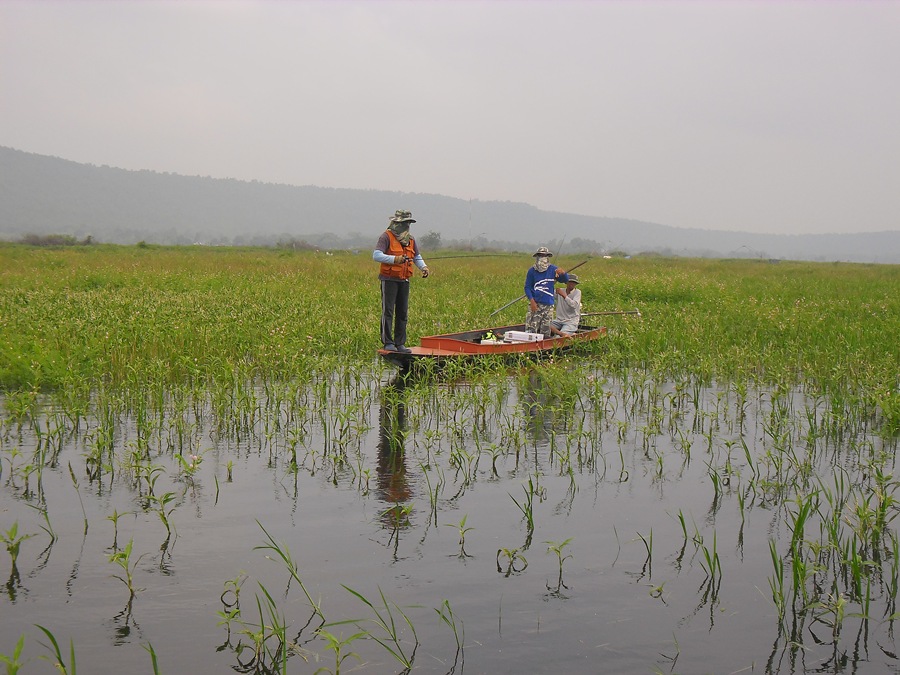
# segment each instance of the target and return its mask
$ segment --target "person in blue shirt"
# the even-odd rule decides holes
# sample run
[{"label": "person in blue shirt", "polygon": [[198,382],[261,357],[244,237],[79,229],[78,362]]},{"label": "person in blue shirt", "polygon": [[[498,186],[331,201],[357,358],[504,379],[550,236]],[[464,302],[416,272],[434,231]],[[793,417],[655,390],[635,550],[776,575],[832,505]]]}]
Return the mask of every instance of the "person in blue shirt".
[{"label": "person in blue shirt", "polygon": [[556,292],[555,286],[556,282],[567,283],[569,278],[566,271],[549,263],[552,254],[547,247],[540,247],[533,255],[535,263],[527,272],[525,283],[525,295],[529,303],[529,308],[526,316],[525,331],[535,333],[541,333],[548,339],[551,334],[550,325],[554,308]]}]

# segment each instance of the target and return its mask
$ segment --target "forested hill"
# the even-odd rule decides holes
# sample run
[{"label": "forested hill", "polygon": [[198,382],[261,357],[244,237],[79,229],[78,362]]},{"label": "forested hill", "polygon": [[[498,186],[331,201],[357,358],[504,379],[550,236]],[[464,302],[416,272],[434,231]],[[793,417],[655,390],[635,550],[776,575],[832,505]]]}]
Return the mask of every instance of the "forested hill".
[{"label": "forested hill", "polygon": [[475,201],[431,194],[273,184],[96,166],[0,147],[0,239],[17,240],[26,235],[67,234],[80,239],[90,236],[97,242],[183,244],[270,245],[280,242],[304,242],[320,248],[369,248],[384,228],[390,215],[398,208],[411,210],[417,218],[417,235],[438,234],[444,244],[526,250],[538,245],[563,241],[567,252],[656,252],[666,254],[900,263],[900,231],[847,235],[766,235],[680,228],[619,218],[593,217],[543,211],[523,203]]}]

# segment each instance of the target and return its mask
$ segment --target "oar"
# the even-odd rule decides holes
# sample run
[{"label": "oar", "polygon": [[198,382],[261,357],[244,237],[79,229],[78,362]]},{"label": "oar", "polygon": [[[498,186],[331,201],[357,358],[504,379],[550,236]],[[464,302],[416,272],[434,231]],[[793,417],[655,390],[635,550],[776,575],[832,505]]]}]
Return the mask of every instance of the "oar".
[{"label": "oar", "polygon": [[632,310],[630,311],[604,311],[588,313],[582,313],[581,316],[584,317],[596,316],[615,315],[636,315],[640,317],[642,313],[638,310]]},{"label": "oar", "polygon": [[491,317],[510,306],[517,302],[526,297],[524,294],[523,295],[506,304],[500,308],[491,313],[490,316]]},{"label": "oar", "polygon": [[[490,318],[491,317],[510,306],[526,297],[525,293],[522,296],[516,298],[490,314]],[[579,267],[583,265],[591,259],[589,258],[584,261],[567,270],[567,273],[573,271]]]},{"label": "oar", "polygon": [[579,267],[587,263],[590,259],[590,258],[587,259],[569,269],[566,273],[573,271]]}]

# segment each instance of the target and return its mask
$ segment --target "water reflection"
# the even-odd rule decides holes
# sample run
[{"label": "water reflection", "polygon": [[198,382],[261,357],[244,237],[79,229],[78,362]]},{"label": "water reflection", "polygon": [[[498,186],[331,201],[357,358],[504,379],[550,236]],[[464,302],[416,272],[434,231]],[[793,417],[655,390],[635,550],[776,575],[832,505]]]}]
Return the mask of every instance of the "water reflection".
[{"label": "water reflection", "polygon": [[[404,444],[407,429],[406,409],[404,395],[405,381],[399,377],[382,388],[380,394],[379,431],[377,450],[377,493],[383,501],[396,505],[401,505],[411,499],[413,495],[408,479]],[[394,516],[388,516],[388,524],[395,526]]]},{"label": "water reflection", "polygon": [[546,381],[539,370],[535,369],[528,372],[527,376],[519,381],[521,386],[520,399],[525,409],[527,422],[526,431],[529,438],[537,445],[545,444],[548,440],[553,428],[555,399],[552,395],[552,385]]},{"label": "water reflection", "polygon": [[406,407],[404,397],[405,381],[400,376],[383,387],[380,393],[379,428],[377,449],[376,488],[379,497],[385,502],[391,505],[380,514],[383,525],[392,531],[388,544],[393,546],[394,559],[398,557],[400,531],[411,526],[409,516],[411,512],[413,494],[407,475],[405,448],[404,444],[407,430]]},{"label": "water reflection", "polygon": [[5,585],[6,591],[12,603],[15,604],[18,596],[18,592],[21,587],[21,578],[16,563],[13,561],[10,577]]},{"label": "water reflection", "polygon": [[137,634],[137,640],[141,639],[141,630],[139,624],[134,620],[132,612],[133,608],[133,595],[128,601],[124,608],[109,621],[109,625],[112,633],[112,643],[116,646],[121,646],[131,643],[132,628]]},{"label": "water reflection", "polygon": [[172,566],[172,554],[177,536],[174,539],[170,533],[162,543],[160,546],[160,552],[158,568],[161,574],[165,576],[170,576],[174,574]]}]

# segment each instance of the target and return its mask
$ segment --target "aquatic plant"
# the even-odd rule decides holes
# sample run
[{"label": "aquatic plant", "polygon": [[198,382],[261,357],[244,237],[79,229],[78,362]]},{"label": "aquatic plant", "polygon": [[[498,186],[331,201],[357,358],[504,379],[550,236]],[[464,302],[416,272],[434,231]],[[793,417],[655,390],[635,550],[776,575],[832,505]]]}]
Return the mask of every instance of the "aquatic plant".
[{"label": "aquatic plant", "polygon": [[169,508],[169,504],[176,500],[176,496],[174,492],[169,491],[161,495],[149,494],[146,498],[148,505],[152,505],[164,526],[168,535],[172,534],[174,527],[169,519],[177,506],[177,504]]},{"label": "aquatic plant", "polygon": [[79,488],[79,484],[70,462],[68,465],[69,473],[73,486],[76,492],[83,515],[84,533],[87,533],[88,529],[88,520]]},{"label": "aquatic plant", "polygon": [[[287,637],[287,625],[285,617],[264,585],[258,583],[264,597],[256,596],[258,623],[243,619],[240,620],[241,627],[240,634],[250,639],[250,645],[239,642],[235,649],[240,659],[245,650],[250,649],[253,655],[243,666],[266,672],[287,673],[287,663],[290,647]],[[269,645],[274,642],[274,648]]]},{"label": "aquatic plant", "polygon": [[571,537],[561,542],[548,541],[544,542],[548,547],[548,553],[552,553],[556,555],[558,564],[558,576],[556,588],[557,592],[562,586],[567,588],[563,582],[563,564],[565,560],[572,557],[571,553],[564,555],[564,548],[569,545],[574,538]]},{"label": "aquatic plant", "polygon": [[[511,575],[520,573],[526,569],[528,565],[527,560],[518,548],[502,548],[497,550],[496,560],[498,573],[503,573],[507,578]],[[501,565],[501,557],[506,558],[506,567],[505,572]]]},{"label": "aquatic plant", "polygon": [[470,531],[474,529],[474,527],[466,527],[467,515],[466,513],[457,524],[446,524],[446,526],[456,528],[459,535],[459,547],[460,545],[459,557],[462,558],[471,557],[465,551],[465,535]]},{"label": "aquatic plant", "polygon": [[236,578],[227,580],[224,584],[224,589],[220,597],[223,609],[216,612],[220,619],[216,625],[225,626],[227,632],[226,645],[230,644],[232,624],[241,620],[240,592],[243,584],[247,577],[242,571]]},{"label": "aquatic plant", "polygon": [[127,512],[119,513],[115,508],[112,514],[105,518],[113,523],[114,533],[113,542],[111,547],[114,551],[118,549],[117,541],[118,535],[118,522],[121,517],[127,515],[132,515],[132,512]]},{"label": "aquatic plant", "polygon": [[644,570],[648,573],[648,578],[652,578],[652,568],[653,546],[653,533],[651,529],[647,537],[637,532],[639,538],[644,545],[646,552],[646,557],[644,565]]},{"label": "aquatic plant", "polygon": [[784,563],[777,551],[775,541],[770,539],[769,544],[770,554],[774,569],[774,573],[768,580],[771,595],[777,611],[779,622],[783,621],[785,617],[787,607],[785,589],[785,580]]},{"label": "aquatic plant", "polygon": [[267,555],[266,557],[274,560],[276,558],[281,561],[287,570],[291,579],[295,580],[301,589],[314,614],[324,619],[319,603],[313,600],[302,580],[299,573],[299,566],[293,558],[287,546],[276,541],[257,519],[257,523],[267,539],[267,543],[253,548],[257,550],[269,551],[275,554],[275,558]]},{"label": "aquatic plant", "polygon": [[157,655],[151,643],[141,645],[149,654],[151,658],[151,663],[153,670],[154,675],[160,675],[160,670],[159,668]]},{"label": "aquatic plant", "polygon": [[76,664],[74,642],[70,639],[68,663],[64,656],[56,638],[50,630],[41,625],[35,624],[37,628],[43,632],[50,641],[51,645],[41,644],[50,652],[50,656],[42,656],[42,658],[52,662],[57,671],[63,675],[76,675]]},{"label": "aquatic plant", "polygon": [[[382,590],[378,588],[381,601],[380,607],[376,605],[359,592],[347,586],[342,584],[343,588],[369,608],[373,616],[365,618],[353,619],[326,623],[323,627],[329,627],[350,624],[356,625],[364,630],[367,636],[376,642],[406,669],[411,669],[419,643],[415,628],[409,617],[400,607],[393,603],[389,603]],[[400,620],[394,615],[395,611],[409,629],[412,636],[413,645],[411,650],[405,645],[401,632]],[[379,630],[379,634],[363,628],[364,624],[373,624]]]},{"label": "aquatic plant", "polygon": [[510,494],[510,497],[522,513],[527,525],[526,544],[522,550],[527,550],[535,528],[533,510],[534,497],[538,493],[533,481],[530,477],[527,484],[522,486],[525,492],[525,498],[521,503],[514,497]]},{"label": "aquatic plant", "polygon": [[323,666],[313,672],[315,673],[330,673],[333,675],[340,675],[343,662],[349,658],[354,658],[358,661],[363,662],[358,653],[343,650],[356,640],[368,636],[367,632],[363,631],[353,634],[348,637],[344,638],[343,634],[336,636],[323,628],[325,627],[321,627],[315,632],[319,637],[325,640],[326,644],[326,648],[334,653],[335,663],[333,671]]},{"label": "aquatic plant", "polygon": [[118,579],[125,585],[129,592],[129,603],[136,593],[144,589],[135,587],[134,582],[134,572],[139,562],[147,554],[143,554],[132,561],[133,541],[133,537],[122,550],[118,550],[109,555],[109,562],[121,567],[122,573],[111,575]]},{"label": "aquatic plant", "polygon": [[453,633],[457,648],[456,657],[454,661],[454,667],[463,651],[465,643],[465,631],[463,621],[456,616],[451,607],[450,603],[447,599],[443,599],[441,605],[434,609],[442,623],[449,627]]},{"label": "aquatic plant", "polygon": [[21,544],[28,539],[36,535],[33,534],[19,534],[18,529],[18,521],[15,521],[9,529],[5,531],[0,531],[0,539],[4,544],[11,559],[11,563],[13,572],[17,571],[17,560],[20,552]]},{"label": "aquatic plant", "polygon": [[16,675],[24,665],[24,662],[20,661],[25,641],[25,634],[21,634],[14,648],[12,655],[7,655],[0,652],[0,661],[6,666],[6,675]]}]

